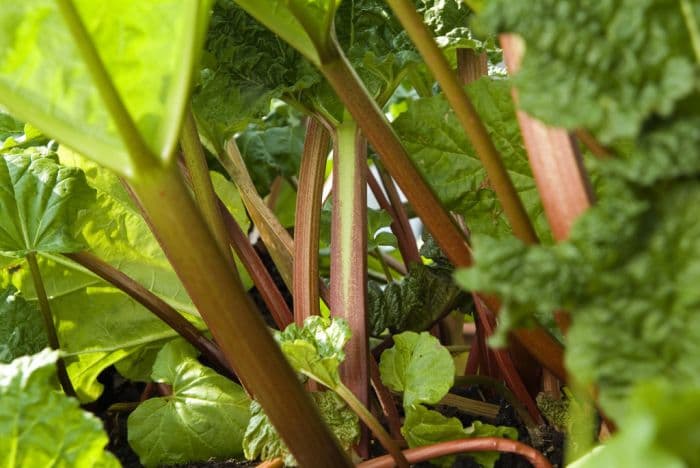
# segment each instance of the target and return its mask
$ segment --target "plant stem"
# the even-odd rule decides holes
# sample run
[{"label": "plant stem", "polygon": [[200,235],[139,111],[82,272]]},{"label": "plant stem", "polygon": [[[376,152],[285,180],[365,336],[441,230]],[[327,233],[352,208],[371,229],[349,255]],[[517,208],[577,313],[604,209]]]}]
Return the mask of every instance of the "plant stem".
[{"label": "plant stem", "polygon": [[388,0],[389,5],[418,49],[426,63],[440,85],[444,94],[469,138],[486,171],[491,184],[497,195],[504,212],[510,223],[514,234],[525,243],[532,244],[538,241],[534,228],[499,154],[484,125],[444,55],[437,45],[432,35],[417,12],[414,3],[407,0]]},{"label": "plant stem", "polygon": [[225,153],[218,155],[220,161],[236,185],[243,201],[253,222],[258,229],[265,244],[287,287],[291,290],[293,289],[293,239],[265,203],[258,193],[248,172],[241,154],[236,144],[235,139],[231,138],[226,144]]},{"label": "plant stem", "polygon": [[696,20],[692,4],[687,0],[679,0],[682,14],[690,37],[690,39],[697,63],[700,64],[700,29]]},{"label": "plant stem", "polygon": [[389,429],[392,437],[401,443],[401,446],[406,446],[406,443],[400,431],[401,427],[401,423],[396,404],[389,390],[382,382],[380,372],[377,361],[374,355],[370,354],[369,360],[370,378],[371,384],[386,418]]},{"label": "plant stem", "polygon": [[228,234],[230,244],[250,275],[257,289],[280,330],[284,330],[293,320],[292,314],[279,288],[275,282],[248,238],[223,203],[219,199],[219,205]]},{"label": "plant stem", "polygon": [[174,165],[168,169],[155,170],[138,179],[133,187],[163,249],[193,301],[241,381],[260,403],[273,424],[301,466],[338,467],[352,465],[326,426],[283,355],[242,286],[241,282],[221,256],[220,251],[203,221]]},{"label": "plant stem", "polygon": [[[39,308],[43,318],[44,326],[51,349],[56,350],[60,350],[60,345],[50,305],[41,274],[37,261],[35,252],[30,252],[25,256],[28,263],[37,297]],[[66,395],[75,397],[76,393],[68,375],[64,360],[59,357],[57,361],[57,374],[62,387]]]},{"label": "plant stem", "polygon": [[396,217],[396,220],[402,232],[401,240],[398,245],[403,246],[402,252],[407,270],[411,263],[423,264],[407,214],[396,187],[394,181],[381,164],[376,165],[383,186]]},{"label": "plant stem", "polygon": [[355,396],[352,391],[341,383],[333,389],[348,405],[368,427],[381,444],[389,453],[388,459],[398,467],[409,468],[409,464],[405,457],[395,442],[373,415]]},{"label": "plant stem", "polygon": [[[417,463],[444,456],[461,453],[493,451],[518,454],[526,459],[536,468],[553,468],[548,460],[539,452],[535,449],[518,441],[505,438],[489,437],[482,438],[462,439],[409,449],[403,451],[409,463]],[[393,459],[389,456],[381,456],[358,464],[356,468],[389,468],[393,467]]]},{"label": "plant stem", "polygon": [[488,75],[488,59],[486,53],[481,53],[477,54],[473,49],[461,48],[457,48],[457,69],[461,85],[466,85],[477,80],[482,77]]},{"label": "plant stem", "polygon": [[151,312],[176,331],[203,354],[218,370],[231,375],[233,372],[218,346],[202,334],[196,327],[183,317],[180,313],[159,297],[119,270],[89,252],[77,252],[64,255],[124,292]]},{"label": "plant stem", "polygon": [[381,266],[383,272],[386,279],[387,283],[393,282],[393,277],[391,272],[386,262],[385,261],[381,251],[378,247],[374,248],[373,256],[377,259]]},{"label": "plant stem", "polygon": [[181,137],[181,146],[197,204],[224,258],[236,275],[238,274],[231,251],[227,231],[222,218],[218,203],[218,199],[214,190],[209,173],[204,152],[199,137],[195,120],[192,111],[188,108],[185,114]]},{"label": "plant stem", "polygon": [[[343,317],[348,323],[352,332],[352,336],[346,346],[346,358],[340,368],[341,379],[364,405],[369,405],[369,383],[368,362],[369,346],[366,315],[367,261],[366,142],[359,134],[357,124],[347,115],[345,121],[338,126],[336,133],[333,161],[333,199],[331,231],[331,249],[330,282],[331,296],[330,310],[333,315]],[[362,435],[360,445],[361,456],[368,456],[368,448],[366,434]]]},{"label": "plant stem", "polygon": [[[158,160],[146,143],[142,135],[128,111],[102,61],[92,39],[83,22],[72,0],[57,0],[58,7],[73,38],[73,43],[80,51],[82,57],[98,90],[101,98],[114,122],[134,165],[144,169],[153,165]],[[128,169],[128,177],[134,176]]]},{"label": "plant stem", "polygon": [[318,281],[319,277],[319,254],[320,218],[322,202],[322,194],[327,156],[330,144],[330,135],[319,121],[310,117],[307,122],[306,135],[302,155],[297,196],[294,232],[294,265],[293,282],[294,316],[296,324],[302,327],[305,317],[320,314]]}]

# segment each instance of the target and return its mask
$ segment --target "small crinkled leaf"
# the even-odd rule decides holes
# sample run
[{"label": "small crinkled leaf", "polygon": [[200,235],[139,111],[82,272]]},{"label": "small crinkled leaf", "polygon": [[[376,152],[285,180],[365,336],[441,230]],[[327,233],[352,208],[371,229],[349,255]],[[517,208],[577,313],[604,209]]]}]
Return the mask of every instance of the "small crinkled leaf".
[{"label": "small crinkled leaf", "polygon": [[[0,103],[19,118],[30,121],[48,135],[126,176],[133,176],[136,162],[131,156],[100,96],[98,89],[60,11],[58,2],[47,0],[16,1],[3,0],[0,5],[3,15],[0,21]],[[170,159],[179,134],[180,123],[189,94],[191,74],[203,40],[210,4],[209,0],[165,0],[153,3],[131,0],[109,3],[82,0],[73,2],[119,95],[154,157],[166,162]]]},{"label": "small crinkled leaf", "polygon": [[[518,440],[518,431],[514,427],[504,426],[496,426],[478,421],[474,421],[471,427],[464,429],[468,437],[490,437],[509,438],[514,440]],[[467,454],[484,468],[493,468],[502,453],[496,452],[475,452]]]},{"label": "small crinkled leaf", "polygon": [[433,322],[458,305],[465,296],[453,281],[448,270],[421,265],[411,265],[408,274],[399,282],[392,282],[382,289],[371,280],[368,284],[368,309],[370,332],[373,336],[378,336],[387,328],[394,332],[399,332],[408,330],[421,331],[429,327]]},{"label": "small crinkled leaf", "polygon": [[[258,402],[252,400],[250,408],[251,418],[245,434],[243,444],[245,456],[249,460],[270,460],[276,458],[282,458],[286,466],[297,466],[295,460],[271,423]],[[310,393],[322,417],[337,439],[341,447],[349,452],[359,437],[359,419],[338,395],[331,391]]]},{"label": "small crinkled leaf", "polygon": [[382,382],[392,390],[403,393],[403,404],[405,408],[411,408],[421,403],[435,404],[445,396],[454,382],[455,367],[454,362],[448,350],[440,344],[436,338],[425,332],[419,334],[412,332],[404,332],[394,336],[394,346],[384,351],[381,356],[379,365]]},{"label": "small crinkled leaf", "polygon": [[4,112],[0,108],[0,148],[4,147],[3,143],[7,138],[14,137],[19,137],[23,134],[24,130],[24,123],[16,119],[10,115]]},{"label": "small crinkled leaf", "polygon": [[[463,215],[471,232],[499,237],[511,235],[511,229],[495,193],[491,187],[483,165],[476,154],[455,115],[442,94],[409,102],[407,111],[401,114],[393,123],[409,154],[447,209]],[[501,155],[509,174],[542,241],[550,241],[551,235],[530,169],[510,93],[510,83],[506,80],[483,78],[467,86],[467,92]]]},{"label": "small crinkled leaf", "polygon": [[345,356],[343,348],[352,335],[348,324],[344,319],[336,318],[330,320],[320,316],[310,316],[304,322],[302,329],[295,324],[291,324],[283,332],[275,331],[275,337],[287,359],[295,370],[315,380],[332,389],[340,383],[338,368]]},{"label": "small crinkled leaf", "polygon": [[31,149],[15,153],[10,153],[0,156],[0,244],[0,255],[22,257],[30,252],[63,253],[73,252],[84,248],[84,243],[79,239],[78,232],[80,226],[79,219],[94,201],[94,191],[88,185],[82,172],[78,169],[59,166],[56,154]]},{"label": "small crinkled leaf", "polygon": [[526,40],[526,51],[521,69],[515,79],[523,109],[550,124],[571,129],[582,127],[592,130],[605,145],[622,138],[635,138],[646,119],[653,115],[668,116],[679,102],[691,93],[695,86],[697,69],[689,35],[678,0],[622,0],[589,2],[549,0],[519,2],[497,0],[489,2],[483,16],[490,29],[495,32],[516,32]]},{"label": "small crinkled leaf", "polygon": [[45,331],[42,317],[39,310],[34,305],[27,302],[14,287],[11,286],[0,293],[0,363],[8,363],[21,356],[35,354],[48,346],[48,339]]},{"label": "small crinkled leaf", "polygon": [[176,340],[169,343],[159,352],[153,367],[152,379],[172,385],[172,395],[150,399],[142,403],[128,418],[129,443],[145,466],[166,465],[208,460],[212,458],[225,459],[241,455],[243,435],[248,422],[250,401],[241,387],[198,362],[194,348],[183,340]]},{"label": "small crinkled leaf", "polygon": [[619,428],[610,440],[570,466],[577,468],[592,468],[606,466],[631,466],[643,468],[667,467],[676,468],[696,466],[700,465],[700,452],[696,449],[700,443],[700,433],[698,422],[700,415],[700,386],[672,385],[667,381],[650,381],[637,386],[632,392],[630,398],[630,408],[620,423]]},{"label": "small crinkled leaf", "polygon": [[80,409],[78,401],[63,394],[56,383],[56,360],[59,353],[46,349],[32,356],[21,357],[8,364],[0,364],[0,451],[3,467],[38,467],[51,466],[59,468],[94,467],[115,468],[121,466],[116,458],[104,449],[108,441],[100,420],[93,415]]}]

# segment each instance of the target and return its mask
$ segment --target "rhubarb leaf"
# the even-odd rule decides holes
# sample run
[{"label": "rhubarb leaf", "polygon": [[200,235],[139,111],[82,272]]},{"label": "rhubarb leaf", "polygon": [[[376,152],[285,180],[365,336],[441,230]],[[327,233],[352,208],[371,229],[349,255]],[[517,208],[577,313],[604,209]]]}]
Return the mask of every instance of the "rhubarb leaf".
[{"label": "rhubarb leaf", "polygon": [[165,345],[156,358],[151,376],[154,381],[172,385],[172,395],[149,399],[142,403],[128,418],[129,443],[138,455],[142,464],[146,466],[177,464],[199,461],[206,461],[212,458],[225,459],[241,455],[243,435],[248,422],[250,401],[242,387],[197,362],[195,349],[183,340],[176,340]]},{"label": "rhubarb leaf", "polygon": [[521,34],[527,45],[522,67],[515,79],[523,109],[550,124],[572,129],[582,127],[592,130],[603,143],[607,144],[619,139],[636,137],[645,121],[653,115],[666,116],[695,88],[697,70],[690,37],[677,1],[671,0],[624,0],[605,2],[588,2],[548,0],[515,3],[507,0],[489,1],[483,15],[483,22],[494,32],[513,32]]},{"label": "rhubarb leaf", "polygon": [[0,363],[8,363],[21,356],[35,354],[48,346],[48,341],[44,327],[42,317],[38,309],[23,298],[14,287],[9,287],[0,293]]},{"label": "rhubarb leaf", "polygon": [[108,441],[100,420],[93,415],[80,409],[78,401],[63,394],[57,385],[55,363],[58,356],[57,352],[46,350],[32,356],[20,357],[8,364],[0,364],[0,450],[4,467],[33,467],[52,466],[65,468],[85,466],[111,468],[120,466],[116,458],[104,449]]},{"label": "rhubarb leaf", "polygon": [[29,121],[50,136],[125,176],[134,176],[136,165],[152,158],[161,164],[170,160],[179,135],[180,124],[190,89],[191,74],[199,52],[208,19],[209,1],[190,0],[185,2],[172,0],[146,4],[135,0],[126,0],[115,4],[80,0],[73,3],[119,95],[151,154],[129,154],[127,147],[101,97],[99,90],[56,2],[45,0],[35,0],[20,2],[5,0],[0,3],[3,13],[0,30],[0,103],[18,118]]},{"label": "rhubarb leaf", "polygon": [[394,333],[408,330],[417,331],[424,330],[440,317],[459,305],[465,296],[452,280],[450,271],[423,265],[411,265],[408,274],[399,282],[392,282],[382,289],[377,283],[370,281],[368,285],[368,310],[370,331],[372,335],[378,336],[388,328]]},{"label": "rhubarb leaf", "polygon": [[[252,400],[250,408],[251,418],[244,437],[243,444],[245,456],[248,460],[271,460],[277,458],[282,458],[286,466],[297,466],[295,460],[271,423],[258,402]],[[316,404],[322,417],[335,436],[344,450],[349,451],[359,438],[359,419],[338,395],[333,392],[317,392],[310,394]]]},{"label": "rhubarb leaf", "polygon": [[[511,235],[510,226],[483,167],[455,115],[442,95],[410,101],[407,111],[401,114],[392,124],[402,140],[408,152],[447,209],[457,212],[464,217],[471,232],[500,237]],[[550,240],[551,236],[530,168],[510,95],[510,85],[508,81],[483,78],[467,86],[467,91],[502,157],[511,178],[542,240]]]},{"label": "rhubarb leaf", "polygon": [[0,155],[0,212],[4,214],[0,219],[0,255],[15,257],[25,257],[29,252],[63,253],[72,252],[82,249],[85,245],[77,237],[81,216],[94,200],[94,192],[87,184],[84,176],[80,170],[60,166],[56,155],[52,153],[42,154],[38,149]]},{"label": "rhubarb leaf", "polygon": [[448,350],[442,346],[436,338],[425,332],[419,334],[412,332],[404,332],[394,336],[394,346],[384,351],[381,356],[379,365],[382,382],[392,390],[403,393],[403,404],[405,408],[412,408],[421,403],[435,404],[440,401],[449,390],[454,381],[455,368],[453,360]]},{"label": "rhubarb leaf", "polygon": [[[504,426],[495,426],[476,421],[470,427],[465,429],[459,419],[453,417],[449,418],[436,411],[430,410],[421,405],[417,405],[411,408],[407,409],[406,418],[401,430],[410,448],[417,447],[453,440],[476,437],[505,437],[517,440],[518,434],[515,428]],[[480,465],[486,468],[493,468],[501,453],[497,452],[477,452],[466,454]],[[446,468],[454,465],[455,456],[449,456],[431,460],[432,464]]]},{"label": "rhubarb leaf", "polygon": [[315,380],[332,389],[337,387],[340,383],[338,368],[345,356],[343,349],[350,338],[351,334],[349,326],[345,320],[338,318],[330,320],[320,316],[309,316],[304,321],[304,326],[300,328],[295,324],[291,324],[283,332],[275,332],[275,338],[290,363],[295,370]]}]

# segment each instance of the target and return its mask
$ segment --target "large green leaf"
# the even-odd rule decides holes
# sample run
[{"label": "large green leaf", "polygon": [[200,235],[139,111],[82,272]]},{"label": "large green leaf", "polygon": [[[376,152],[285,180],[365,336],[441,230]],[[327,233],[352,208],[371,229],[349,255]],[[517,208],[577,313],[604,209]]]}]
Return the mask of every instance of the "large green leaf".
[{"label": "large green leaf", "polygon": [[[620,138],[636,137],[646,120],[654,115],[668,116],[677,104],[696,89],[697,69],[690,36],[678,0],[625,0],[586,2],[571,0],[538,0],[526,2],[497,0],[488,2],[484,20],[494,30],[521,33],[527,45],[522,68],[515,78],[522,107],[533,115],[551,124],[568,128],[586,127],[593,130],[604,144]],[[700,15],[700,10],[696,9],[696,22]]]},{"label": "large green leaf", "polygon": [[59,166],[57,156],[52,153],[43,154],[37,150],[30,149],[17,153],[11,153],[0,156],[0,243],[0,255],[16,257],[22,257],[31,252],[64,253],[80,250],[84,244],[77,240],[78,219],[94,200],[94,192],[87,184],[84,176],[80,170]]},{"label": "large green leaf", "polygon": [[[400,115],[393,124],[411,157],[447,208],[463,215],[471,232],[501,237],[510,235],[511,231],[495,192],[490,186],[486,173],[455,115],[442,95],[414,100],[408,104],[408,110]],[[552,239],[531,172],[514,110],[508,81],[483,78],[467,86],[467,92],[501,155],[516,188],[521,197],[541,239],[545,240]]]},{"label": "large green leaf", "polygon": [[199,363],[196,358],[196,350],[181,339],[168,344],[159,352],[153,367],[152,377],[154,381],[172,384],[172,395],[150,399],[142,403],[128,418],[129,443],[139,456],[142,464],[149,466],[176,464],[197,461],[205,461],[211,458],[229,458],[242,455],[242,442],[245,429],[248,423],[250,401],[242,387]]},{"label": "large green leaf", "polygon": [[[250,409],[251,413],[251,418],[244,437],[243,444],[246,458],[250,460],[271,460],[277,458],[282,458],[286,466],[296,466],[296,461],[263,411],[261,406],[256,401],[252,401]],[[315,392],[311,395],[318,408],[321,415],[336,437],[344,450],[349,451],[356,442],[359,436],[359,420],[340,397],[332,391],[326,392]]]},{"label": "large green leaf", "polygon": [[304,326],[300,328],[295,324],[291,324],[282,332],[275,332],[275,338],[280,345],[287,359],[295,370],[315,380],[332,389],[337,387],[340,383],[338,368],[345,356],[343,348],[351,336],[350,328],[346,321],[340,318],[329,319],[319,316],[309,316],[304,321]]},{"label": "large green leaf", "polygon": [[104,449],[108,441],[100,420],[91,414],[81,410],[77,400],[65,396],[57,387],[55,364],[58,353],[45,350],[35,355],[19,358],[8,364],[0,364],[0,467],[46,467],[68,468],[97,467],[109,468],[121,466],[115,457]]},{"label": "large green leaf", "polygon": [[442,346],[436,338],[425,332],[419,334],[412,332],[405,332],[394,336],[394,346],[384,351],[381,356],[379,366],[382,382],[392,390],[403,393],[403,404],[407,409],[422,403],[434,404],[440,401],[448,392],[454,381],[455,368],[453,360],[448,350]]},{"label": "large green leaf", "polygon": [[[126,176],[134,176],[135,157],[144,158],[150,155],[129,155],[112,118],[104,106],[97,87],[67,26],[56,2],[52,0],[30,0],[21,2],[1,0],[0,8],[0,103],[18,118],[31,122],[47,134]],[[130,115],[154,157],[166,161],[170,159],[178,137],[181,119],[190,88],[191,75],[206,28],[210,0],[163,0],[156,2],[129,0],[108,3],[77,0],[75,4],[101,59]]]},{"label": "large green leaf", "polygon": [[498,294],[503,300],[501,327],[524,322],[535,313],[551,316],[552,311],[563,308],[571,312],[574,321],[567,337],[566,363],[569,370],[580,382],[597,385],[601,404],[610,417],[617,419],[626,414],[629,391],[639,382],[662,377],[691,386],[700,385],[700,318],[696,312],[700,297],[697,285],[700,280],[700,226],[697,222],[700,190],[695,180],[677,181],[649,190],[619,186],[586,213],[573,228],[570,241],[551,247],[526,247],[516,241],[475,240],[475,268],[459,273],[457,278],[465,287]]},{"label": "large green leaf", "polygon": [[0,293],[0,363],[8,363],[21,356],[34,354],[49,346],[41,315],[38,309],[26,301],[12,286]]}]

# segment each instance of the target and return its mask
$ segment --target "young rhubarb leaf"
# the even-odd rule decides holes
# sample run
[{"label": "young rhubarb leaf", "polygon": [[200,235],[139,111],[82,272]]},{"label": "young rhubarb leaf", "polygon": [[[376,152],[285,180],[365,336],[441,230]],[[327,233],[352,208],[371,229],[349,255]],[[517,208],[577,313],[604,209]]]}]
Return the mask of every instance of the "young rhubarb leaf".
[{"label": "young rhubarb leaf", "polygon": [[311,316],[305,319],[303,328],[291,323],[283,332],[275,332],[275,338],[280,345],[289,362],[295,370],[315,380],[332,389],[337,387],[340,383],[338,368],[345,356],[343,348],[350,338],[351,334],[348,324],[342,319],[337,318],[330,320],[320,316]]},{"label": "young rhubarb leaf", "polygon": [[57,253],[72,252],[83,249],[84,243],[78,240],[77,231],[80,226],[80,218],[94,201],[94,192],[87,184],[84,176],[80,170],[59,166],[57,155],[47,152],[43,153],[34,148],[19,152],[14,152],[0,156],[0,212],[4,214],[0,219],[0,255],[20,258],[31,252]]},{"label": "young rhubarb leaf", "polygon": [[114,85],[150,154],[129,154],[127,147],[101,97],[98,86],[72,34],[57,2],[46,0],[18,2],[3,0],[0,5],[3,14],[0,32],[0,103],[17,117],[30,122],[52,137],[126,176],[133,176],[135,165],[154,162],[163,163],[171,159],[178,135],[185,104],[189,95],[191,74],[198,55],[208,20],[209,0],[172,0],[149,4],[134,0],[127,0],[114,4],[85,1],[72,1]]},{"label": "young rhubarb leaf", "polygon": [[[393,124],[411,157],[447,208],[463,215],[471,232],[501,237],[510,235],[511,230],[481,162],[472,147],[456,117],[443,96],[439,95],[413,101],[408,104],[408,110],[400,115]],[[534,224],[540,239],[547,241],[551,236],[530,168],[515,114],[508,81],[483,78],[467,86],[467,92],[501,155],[511,178]]]},{"label": "young rhubarb leaf", "polygon": [[[655,115],[668,116],[681,101],[692,92],[695,86],[697,69],[689,35],[677,0],[624,0],[608,2],[588,2],[548,0],[515,3],[507,0],[488,1],[483,20],[492,31],[516,32],[522,35],[527,45],[522,67],[515,79],[523,109],[550,124],[568,128],[588,127],[605,145],[621,138],[635,138],[648,118]],[[700,11],[696,10],[696,16],[700,18]]]},{"label": "young rhubarb leaf", "polygon": [[[245,455],[248,460],[270,460],[276,458],[282,458],[286,466],[297,466],[296,462],[279,436],[260,406],[256,401],[252,401],[250,408],[251,418],[244,437],[243,444]],[[331,429],[345,451],[349,451],[359,438],[359,419],[348,407],[339,396],[331,391],[327,392],[316,392],[311,394],[325,422]]]},{"label": "young rhubarb leaf", "polygon": [[382,289],[377,283],[370,281],[368,285],[368,308],[370,332],[375,336],[380,336],[388,327],[392,332],[413,331],[421,331],[427,328],[436,320],[452,309],[458,307],[465,297],[458,286],[454,283],[448,270],[422,265],[411,265],[408,274],[399,282],[392,282]]},{"label": "young rhubarb leaf", "polygon": [[9,287],[0,293],[0,363],[8,363],[21,356],[34,354],[49,346],[40,311],[32,304],[28,303],[18,292],[14,287]]},{"label": "young rhubarb leaf", "polygon": [[154,381],[172,384],[172,395],[149,399],[142,403],[128,418],[129,443],[139,456],[142,464],[149,466],[204,461],[214,458],[228,458],[238,456],[242,453],[243,434],[248,423],[250,401],[241,387],[199,363],[196,358],[196,350],[183,340],[176,340],[165,345],[156,358],[151,376]]},{"label": "young rhubarb leaf", "polygon": [[453,384],[455,371],[454,362],[448,350],[442,346],[436,338],[425,332],[419,334],[412,332],[405,332],[394,336],[394,345],[382,353],[379,366],[382,382],[392,390],[403,393],[403,404],[405,408],[411,408],[421,403],[435,404],[441,400]]},{"label": "young rhubarb leaf", "polygon": [[91,414],[80,409],[78,401],[63,394],[56,383],[56,368],[57,352],[46,350],[32,356],[21,357],[8,364],[0,364],[0,452],[2,456],[2,466],[13,467],[17,466],[36,467],[42,466],[71,467],[89,467],[115,468],[120,466],[116,458],[104,449],[108,442],[107,436],[104,432],[101,421]]}]

